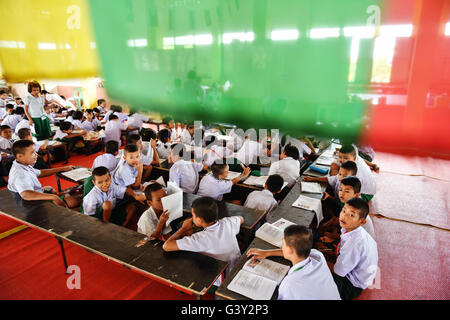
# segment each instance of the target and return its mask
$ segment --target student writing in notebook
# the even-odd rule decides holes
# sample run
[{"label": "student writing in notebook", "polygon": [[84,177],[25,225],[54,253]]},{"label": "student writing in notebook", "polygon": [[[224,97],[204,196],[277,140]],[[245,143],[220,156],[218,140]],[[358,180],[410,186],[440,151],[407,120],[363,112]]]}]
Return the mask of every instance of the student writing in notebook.
[{"label": "student writing in notebook", "polygon": [[340,300],[339,292],[328,267],[325,258],[321,252],[312,248],[312,232],[304,226],[294,225],[290,225],[284,231],[284,235],[281,249],[269,250],[264,250],[253,248],[248,250],[247,257],[253,256],[253,259],[263,259],[272,256],[281,256],[293,263],[288,273],[279,286],[278,297],[279,300]]}]

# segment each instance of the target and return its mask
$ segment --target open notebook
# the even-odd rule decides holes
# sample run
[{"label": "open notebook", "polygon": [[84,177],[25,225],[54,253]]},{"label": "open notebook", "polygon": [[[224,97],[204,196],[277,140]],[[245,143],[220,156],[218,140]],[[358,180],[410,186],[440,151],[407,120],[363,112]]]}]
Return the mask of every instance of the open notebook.
[{"label": "open notebook", "polygon": [[70,171],[64,172],[61,173],[61,174],[74,181],[80,181],[85,179],[91,176],[91,172],[90,169],[86,168],[78,168]]},{"label": "open notebook", "polygon": [[311,211],[315,212],[318,223],[319,224],[323,218],[321,199],[312,198],[304,195],[300,195],[298,199],[292,204],[292,206]]},{"label": "open notebook", "polygon": [[244,266],[233,279],[227,287],[230,290],[254,300],[269,300],[272,296],[276,288],[288,272],[290,267],[267,259],[249,259]]},{"label": "open notebook", "polygon": [[281,248],[282,244],[282,240],[284,235],[284,230],[290,225],[296,224],[283,218],[282,218],[272,224],[268,223],[263,224],[263,226],[256,231],[255,235],[256,237],[265,241],[273,245]]},{"label": "open notebook", "polygon": [[311,193],[316,193],[321,194],[322,192],[322,188],[319,183],[313,182],[308,182],[302,181],[301,184],[301,190],[302,192]]}]

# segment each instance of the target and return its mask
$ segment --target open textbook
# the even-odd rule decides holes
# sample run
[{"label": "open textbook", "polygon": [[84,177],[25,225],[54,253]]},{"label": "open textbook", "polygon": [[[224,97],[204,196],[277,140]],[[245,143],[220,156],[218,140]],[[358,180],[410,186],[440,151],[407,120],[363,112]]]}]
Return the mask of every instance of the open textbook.
[{"label": "open textbook", "polygon": [[321,194],[322,192],[322,188],[319,183],[313,182],[308,182],[302,181],[301,184],[301,190],[302,192],[311,193],[316,193]]},{"label": "open textbook", "polygon": [[78,168],[70,171],[64,172],[61,173],[61,174],[74,181],[80,181],[85,179],[91,176],[91,172],[90,169],[86,168]]},{"label": "open textbook", "polygon": [[176,183],[169,181],[166,190],[167,196],[163,197],[161,200],[163,206],[163,210],[168,212],[169,217],[167,221],[164,229],[162,234],[166,234],[172,231],[170,224],[173,220],[183,217],[183,193],[182,189],[180,189]]},{"label": "open textbook", "polygon": [[322,154],[318,159],[317,158],[316,164],[321,165],[327,166],[331,166],[332,163],[337,160],[332,156]]},{"label": "open textbook", "polygon": [[318,223],[319,224],[323,218],[321,199],[312,198],[304,195],[300,195],[298,199],[292,204],[292,206],[307,210],[309,210],[315,212]]},{"label": "open textbook", "polygon": [[267,259],[249,259],[227,287],[230,290],[255,300],[270,300],[276,288],[285,276],[287,273],[290,267]]},{"label": "open textbook", "polygon": [[282,240],[284,235],[284,230],[290,225],[294,225],[295,223],[289,221],[283,218],[281,218],[272,224],[266,223],[260,228],[256,231],[255,236],[273,245],[281,248],[282,244]]},{"label": "open textbook", "polygon": [[[249,185],[251,185],[263,188],[265,187],[265,184],[269,176],[250,176],[242,183]],[[288,182],[284,182],[282,188],[280,189],[282,189],[288,185]]]}]

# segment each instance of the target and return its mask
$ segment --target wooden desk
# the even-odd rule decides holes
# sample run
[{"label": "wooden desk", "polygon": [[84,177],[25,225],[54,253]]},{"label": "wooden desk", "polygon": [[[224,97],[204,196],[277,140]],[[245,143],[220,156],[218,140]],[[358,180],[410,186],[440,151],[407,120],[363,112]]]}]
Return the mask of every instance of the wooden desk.
[{"label": "wooden desk", "polygon": [[[31,227],[48,233],[56,237],[60,243],[65,263],[66,262],[65,254],[62,240],[69,241],[105,258],[112,260],[132,270],[189,294],[200,297],[205,294],[219,276],[227,267],[228,263],[197,253],[183,251],[171,252],[164,252],[162,248],[162,242],[157,240],[150,241],[139,247],[135,246],[147,236],[111,223],[105,223],[95,218],[65,208],[59,207],[48,201],[26,201],[6,189],[0,192],[0,213]],[[67,262],[64,270],[67,271]],[[70,255],[67,260],[70,262]]]},{"label": "wooden desk", "polygon": [[[255,238],[248,248],[236,263],[229,275],[227,275],[225,279],[219,288],[215,292],[216,296],[223,299],[232,300],[250,300],[249,298],[227,289],[227,287],[240,270],[241,270],[248,259],[246,255],[249,249],[253,248],[266,249],[276,249],[278,248],[258,238]],[[269,259],[282,264],[291,266],[290,262],[282,257],[269,257]],[[277,288],[272,296],[271,300],[277,299],[278,293],[278,286]]]},{"label": "wooden desk", "polygon": [[[62,191],[60,181],[61,179],[64,180],[80,185],[84,185],[84,183],[85,179],[80,180],[76,181],[62,174],[65,172],[59,172],[55,174],[57,181],[58,193],[60,193]],[[81,168],[85,168],[84,167],[80,166],[75,166],[75,169]],[[91,170],[90,168],[86,168],[86,169]]]}]

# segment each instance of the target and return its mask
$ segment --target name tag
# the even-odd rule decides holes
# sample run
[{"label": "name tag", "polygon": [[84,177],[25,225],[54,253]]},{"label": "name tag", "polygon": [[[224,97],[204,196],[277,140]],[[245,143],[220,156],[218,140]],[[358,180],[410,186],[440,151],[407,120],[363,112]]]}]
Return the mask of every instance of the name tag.
[{"label": "name tag", "polygon": [[42,115],[41,118],[41,120],[43,120],[47,119],[47,116],[46,115]]}]

